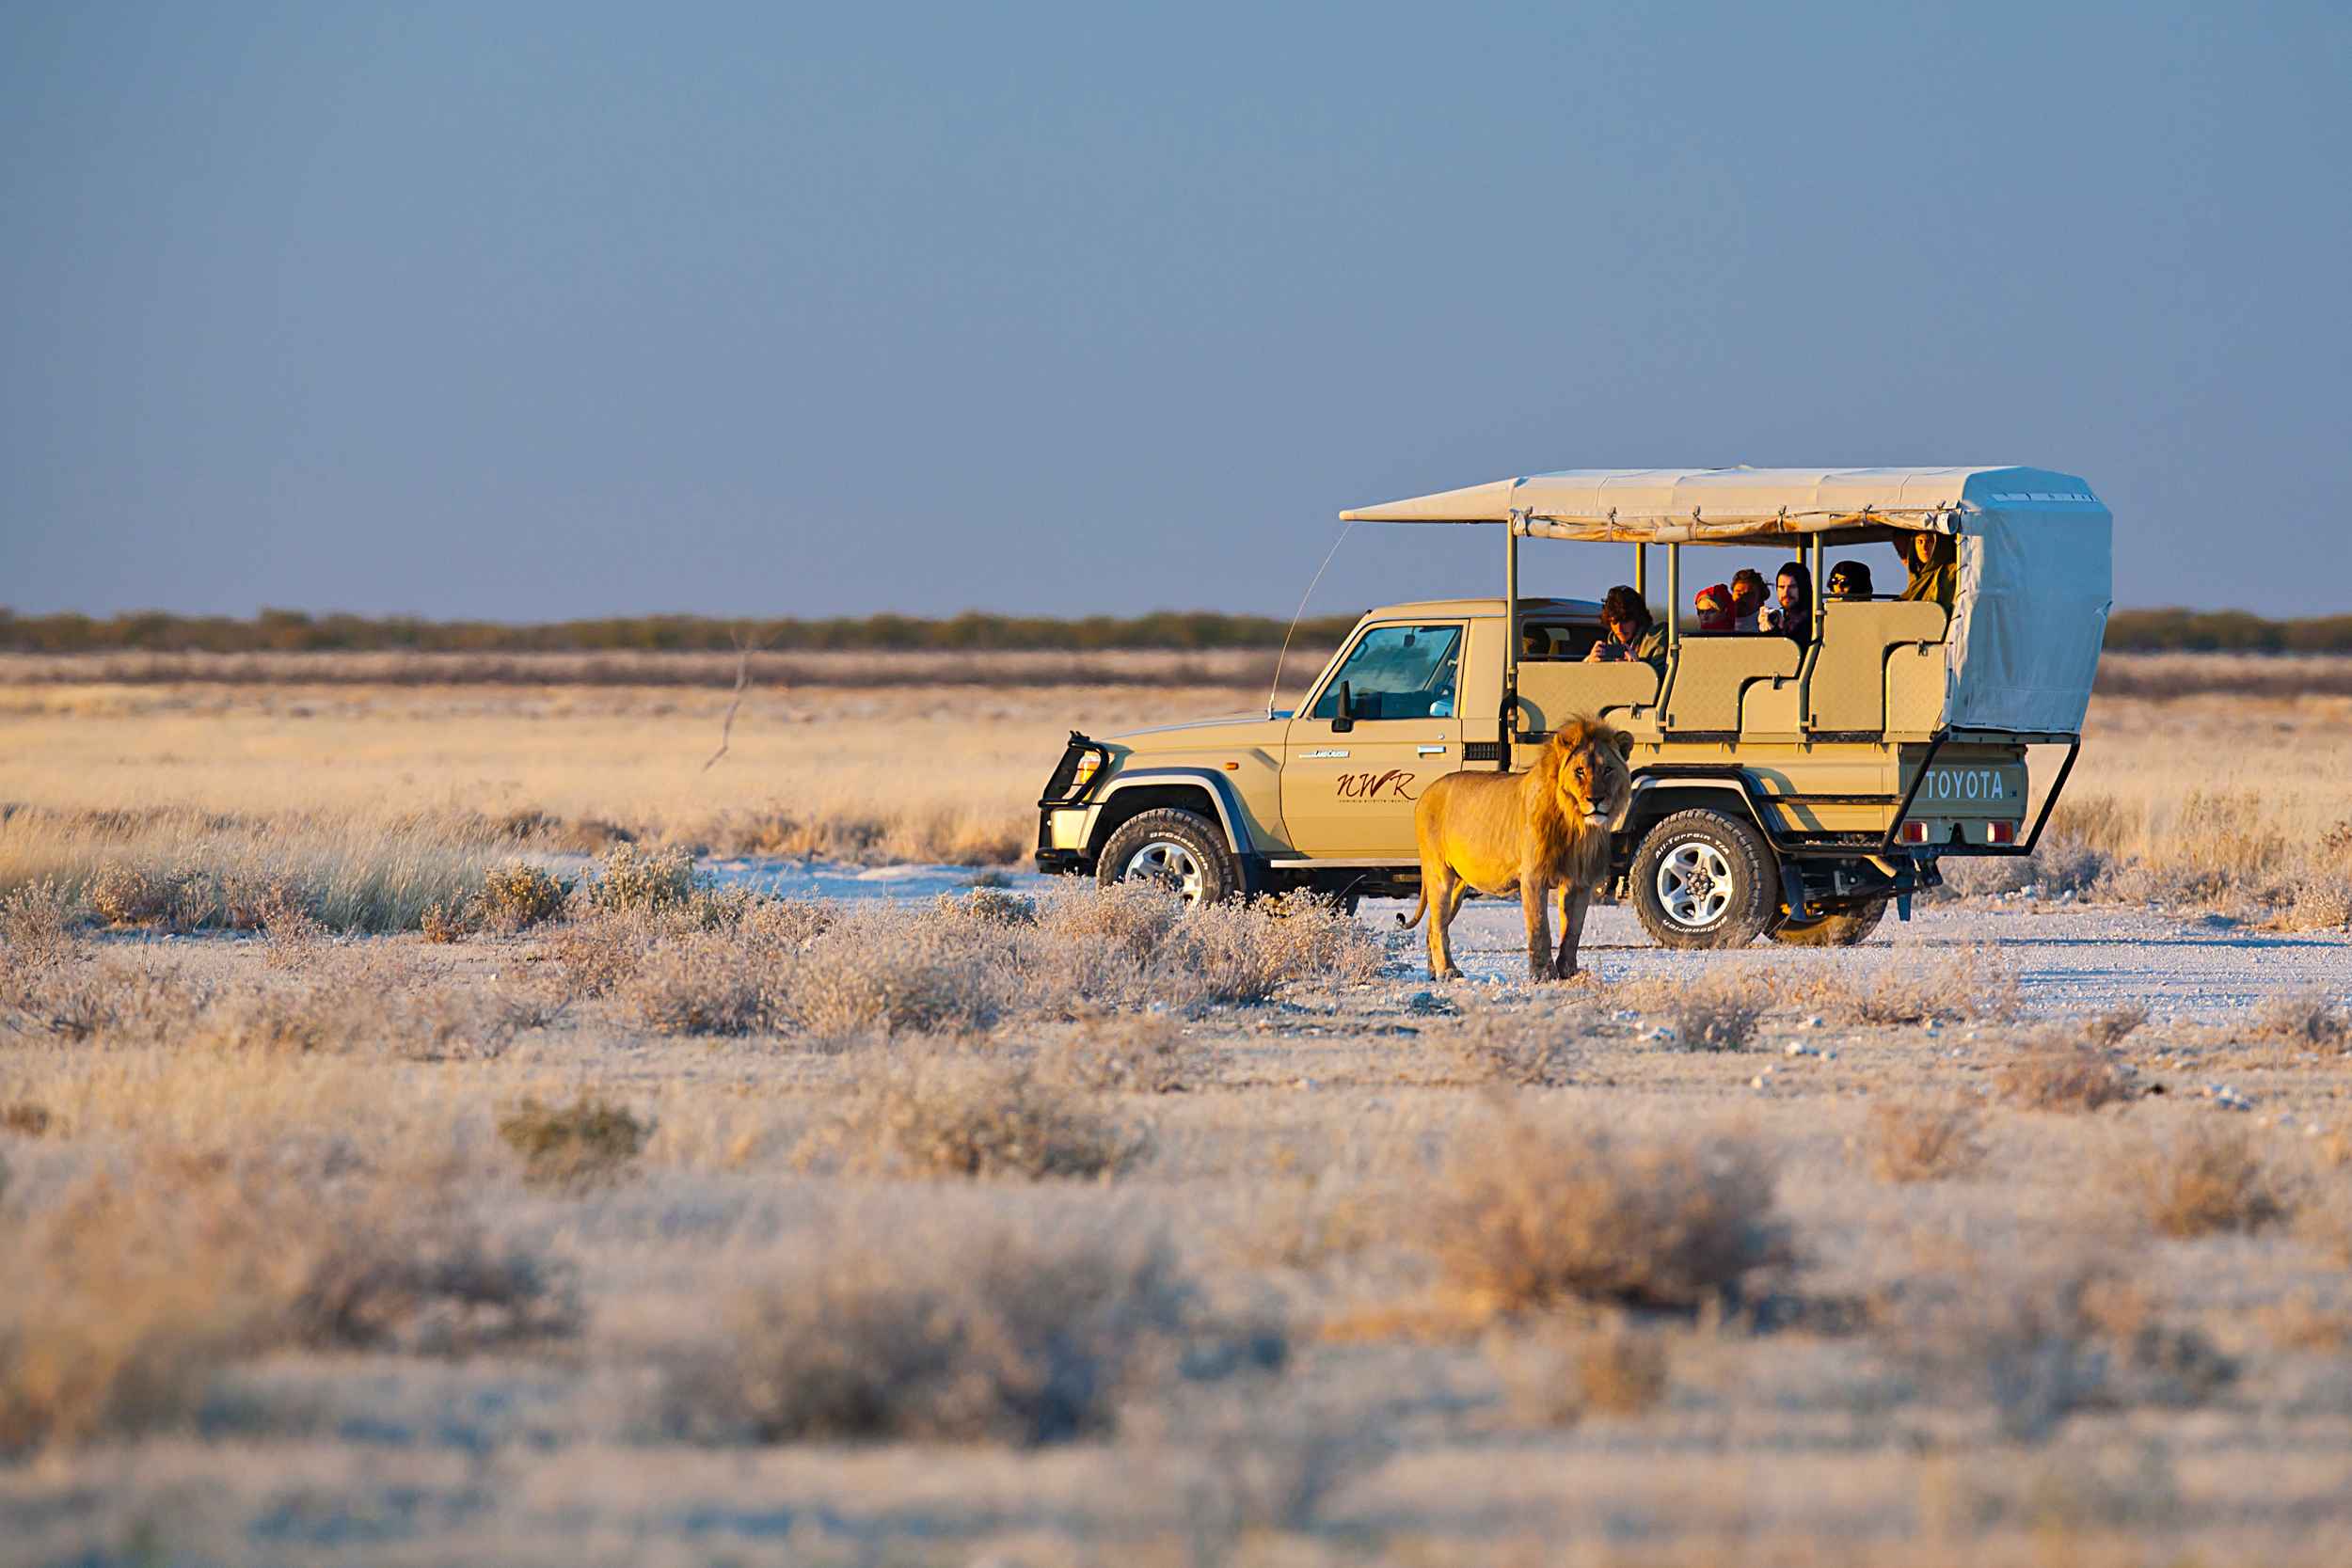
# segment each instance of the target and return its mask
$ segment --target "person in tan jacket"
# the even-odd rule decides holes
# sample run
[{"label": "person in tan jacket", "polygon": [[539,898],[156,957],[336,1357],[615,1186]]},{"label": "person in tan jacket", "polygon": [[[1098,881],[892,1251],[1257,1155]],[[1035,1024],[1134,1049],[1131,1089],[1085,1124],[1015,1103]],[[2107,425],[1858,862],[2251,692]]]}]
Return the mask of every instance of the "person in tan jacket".
[{"label": "person in tan jacket", "polygon": [[1948,610],[1953,606],[1957,586],[1957,541],[1952,536],[1919,531],[1899,546],[1909,571],[1909,581],[1898,598],[1907,601],[1932,601]]}]

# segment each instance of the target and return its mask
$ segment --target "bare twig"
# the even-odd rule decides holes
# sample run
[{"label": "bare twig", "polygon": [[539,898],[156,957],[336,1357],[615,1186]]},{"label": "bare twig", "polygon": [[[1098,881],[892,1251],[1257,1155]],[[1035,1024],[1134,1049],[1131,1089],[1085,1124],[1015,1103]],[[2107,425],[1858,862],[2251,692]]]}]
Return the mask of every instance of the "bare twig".
[{"label": "bare twig", "polygon": [[749,658],[752,653],[764,648],[768,640],[764,638],[755,642],[747,642],[738,629],[730,628],[730,637],[738,655],[736,676],[731,700],[723,721],[722,738],[718,748],[703,767],[702,771],[707,772],[727,753],[731,740],[732,726],[739,707],[742,695],[748,683]]}]

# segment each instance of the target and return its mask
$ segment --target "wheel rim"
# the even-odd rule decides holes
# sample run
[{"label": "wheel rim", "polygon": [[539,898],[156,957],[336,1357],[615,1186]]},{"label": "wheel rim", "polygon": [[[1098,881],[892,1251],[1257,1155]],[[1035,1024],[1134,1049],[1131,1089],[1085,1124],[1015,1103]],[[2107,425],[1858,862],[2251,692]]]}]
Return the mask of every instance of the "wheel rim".
[{"label": "wheel rim", "polygon": [[1713,846],[1698,840],[1677,845],[1661,862],[1655,881],[1660,902],[1669,918],[1679,926],[1701,929],[1719,921],[1729,908],[1734,893],[1733,871],[1724,854]]},{"label": "wheel rim", "polygon": [[1121,879],[1156,881],[1180,893],[1187,903],[1197,902],[1201,897],[1205,879],[1201,864],[1186,846],[1173,841],[1153,840],[1141,847],[1129,858],[1121,871]]}]

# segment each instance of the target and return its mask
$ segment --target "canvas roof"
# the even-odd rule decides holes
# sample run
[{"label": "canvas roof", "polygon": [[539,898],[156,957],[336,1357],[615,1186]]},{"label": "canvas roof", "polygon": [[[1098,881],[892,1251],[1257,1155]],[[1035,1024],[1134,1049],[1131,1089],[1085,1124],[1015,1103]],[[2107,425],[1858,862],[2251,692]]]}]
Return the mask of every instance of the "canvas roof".
[{"label": "canvas roof", "polygon": [[2086,483],[2071,475],[2013,466],[1921,467],[1570,469],[1518,477],[1343,512],[1345,521],[1426,523],[1505,523],[1523,513],[1527,536],[1595,541],[1733,544],[1819,534],[1834,545],[1888,539],[1904,531],[1963,531],[1962,518],[1968,511],[2103,508]]}]

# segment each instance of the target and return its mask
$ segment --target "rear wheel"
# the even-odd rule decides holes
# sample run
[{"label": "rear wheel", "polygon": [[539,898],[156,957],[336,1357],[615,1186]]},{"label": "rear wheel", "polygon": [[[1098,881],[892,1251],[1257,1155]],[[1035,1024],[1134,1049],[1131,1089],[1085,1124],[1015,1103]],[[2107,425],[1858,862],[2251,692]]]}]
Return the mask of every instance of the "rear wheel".
[{"label": "rear wheel", "polygon": [[1686,949],[1745,946],[1762,933],[1777,910],[1779,897],[1769,847],[1750,824],[1710,810],[1694,809],[1672,815],[1650,829],[1633,861],[1628,879],[1636,911],[1650,935],[1663,946]]},{"label": "rear wheel", "polygon": [[1768,933],[1773,942],[1788,945],[1820,947],[1842,947],[1859,944],[1874,932],[1884,917],[1888,902],[1882,898],[1857,909],[1802,921],[1792,919],[1784,922]]},{"label": "rear wheel", "polygon": [[1154,882],[1180,894],[1187,905],[1216,902],[1241,894],[1240,871],[1216,825],[1195,813],[1174,808],[1163,808],[1141,813],[1114,831],[1098,856],[1097,878],[1101,885],[1137,880]]}]

